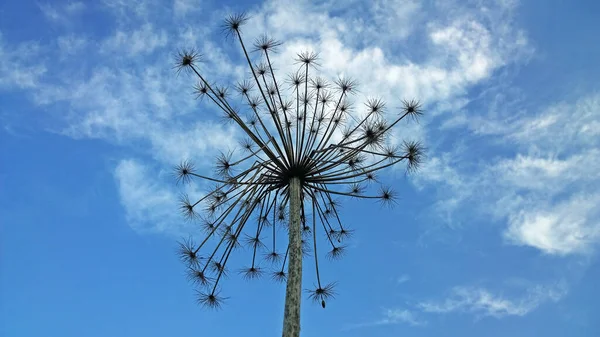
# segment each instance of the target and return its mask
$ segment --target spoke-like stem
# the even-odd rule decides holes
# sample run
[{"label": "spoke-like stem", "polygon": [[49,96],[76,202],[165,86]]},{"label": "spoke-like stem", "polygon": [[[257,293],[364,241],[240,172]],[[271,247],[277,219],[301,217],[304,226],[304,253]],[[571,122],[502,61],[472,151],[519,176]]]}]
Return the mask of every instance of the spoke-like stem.
[{"label": "spoke-like stem", "polygon": [[[269,68],[271,76],[277,92],[277,94],[279,98],[280,105],[283,109],[284,104],[274,72],[272,66],[268,51],[265,51],[265,54]],[[288,127],[287,129],[288,122],[287,113],[282,109],[283,114],[284,116],[284,120],[286,128],[286,133],[289,146],[293,146],[291,134],[291,133]],[[287,153],[288,158],[288,162],[292,162],[292,159],[293,151],[289,151],[291,152]]]},{"label": "spoke-like stem", "polygon": [[[279,135],[283,140],[284,133],[280,126],[280,122],[277,115],[277,110],[276,106],[271,107],[267,99],[268,92],[266,95],[261,85],[252,63],[240,34],[237,34],[238,40],[243,51],[249,67],[251,70],[253,76],[269,112],[269,113],[274,112],[272,114],[276,121],[275,125]],[[277,152],[283,157],[283,153],[276,142],[274,144]],[[285,162],[285,158],[282,158],[282,161]]]}]

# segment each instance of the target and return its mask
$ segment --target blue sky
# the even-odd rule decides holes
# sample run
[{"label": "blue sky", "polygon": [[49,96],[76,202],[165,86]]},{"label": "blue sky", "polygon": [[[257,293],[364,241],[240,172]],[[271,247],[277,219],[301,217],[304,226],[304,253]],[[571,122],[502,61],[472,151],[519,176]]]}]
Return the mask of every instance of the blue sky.
[{"label": "blue sky", "polygon": [[[191,96],[193,78],[173,74],[172,57],[177,48],[195,46],[206,56],[208,78],[229,83],[245,73],[237,45],[223,38],[218,25],[227,13],[244,10],[254,16],[244,32],[249,39],[265,31],[285,42],[275,60],[282,74],[293,67],[294,54],[307,48],[320,52],[323,76],[352,75],[361,83],[361,97],[381,96],[394,108],[405,98],[420,98],[427,111],[421,122],[402,125],[399,136],[422,140],[428,147],[427,160],[418,174],[406,177],[402,168],[385,174],[401,194],[398,207],[390,210],[368,201],[345,200],[342,217],[357,233],[344,260],[323,266],[328,278],[339,282],[337,298],[324,310],[306,300],[302,313],[302,336],[598,336],[600,304],[598,249],[600,236],[600,136],[600,49],[598,40],[600,4],[596,1],[457,1],[449,0],[310,1],[222,2],[203,0],[106,0],[95,2],[4,1],[0,6],[0,202],[1,243],[0,328],[1,336],[146,336],[200,335],[217,336],[278,336],[281,330],[284,287],[267,279],[248,283],[235,274],[222,287],[229,299],[221,311],[208,311],[199,307],[176,254],[176,240],[195,230],[177,211],[178,188],[170,175],[171,166],[189,157],[208,173],[213,155],[236,144],[240,132],[219,122],[213,109]],[[193,185],[191,192],[201,192],[204,185]]]}]

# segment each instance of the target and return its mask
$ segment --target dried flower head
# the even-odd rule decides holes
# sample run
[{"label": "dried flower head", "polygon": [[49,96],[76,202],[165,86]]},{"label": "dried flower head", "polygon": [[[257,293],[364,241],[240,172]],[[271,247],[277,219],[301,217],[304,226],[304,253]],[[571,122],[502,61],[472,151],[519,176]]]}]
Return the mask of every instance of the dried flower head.
[{"label": "dried flower head", "polygon": [[241,33],[240,28],[250,19],[246,13],[239,13],[237,14],[233,14],[228,16],[223,23],[222,28],[226,36],[227,37],[232,36],[236,36],[240,37]]},{"label": "dried flower head", "polygon": [[193,66],[200,62],[202,55],[194,49],[182,49],[176,54],[174,68],[176,69],[176,73],[179,74],[183,70],[187,71],[191,71]]},{"label": "dried flower head", "polygon": [[240,271],[240,272],[244,277],[244,278],[248,280],[257,279],[261,277],[263,273],[262,269],[258,267],[252,266],[251,267],[245,268]]},{"label": "dried flower head", "polygon": [[197,291],[197,302],[202,305],[213,309],[220,309],[222,305],[222,303],[228,298],[226,298],[219,296],[219,293],[214,291],[210,292]]},{"label": "dried flower head", "polygon": [[203,269],[198,267],[188,267],[188,269],[187,276],[189,281],[196,285],[199,285],[204,287],[209,285],[211,281],[211,278],[207,276],[207,275]]},{"label": "dried flower head", "polygon": [[[194,92],[217,109],[225,121],[238,128],[244,134],[240,144],[242,151],[222,152],[214,162],[215,176],[204,175],[189,161],[184,161],[175,168],[176,181],[187,183],[192,178],[215,184],[205,195],[192,201],[187,195],[182,195],[179,207],[188,220],[198,218],[197,210],[205,210],[201,225],[206,235],[196,243],[187,239],[181,244],[179,255],[188,268],[188,276],[193,283],[208,289],[199,293],[198,303],[213,308],[220,308],[223,299],[218,294],[218,287],[227,274],[227,267],[231,256],[245,252],[250,263],[239,272],[247,279],[255,279],[263,274],[262,259],[274,267],[271,278],[301,291],[297,276],[303,274],[298,261],[310,258],[316,272],[316,288],[309,291],[309,297],[324,307],[326,301],[334,296],[333,283],[322,286],[319,260],[323,253],[333,261],[343,257],[347,247],[342,243],[354,233],[342,222],[340,198],[375,199],[386,205],[394,205],[397,195],[391,188],[381,185],[377,173],[394,165],[405,164],[408,172],[414,172],[422,162],[424,149],[421,143],[408,141],[399,146],[392,145],[391,133],[403,120],[415,119],[423,114],[422,106],[417,100],[404,100],[399,113],[389,113],[382,98],[367,98],[365,105],[355,104],[351,95],[358,93],[358,81],[344,75],[330,82],[318,74],[319,55],[312,51],[301,51],[294,60],[299,68],[284,80],[279,78],[271,56],[282,43],[266,35],[260,36],[248,50],[242,34],[242,27],[249,19],[245,14],[228,16],[223,25],[224,33],[240,45],[250,77],[234,85],[237,95],[230,95],[227,86],[212,84],[197,64],[201,55],[191,49],[179,52],[176,68],[178,73],[183,69],[189,70],[199,80]],[[206,256],[201,265],[198,253],[201,249]]]},{"label": "dried flower head", "polygon": [[287,274],[282,270],[278,271],[277,271],[272,274],[272,279],[277,282],[284,283],[287,279]]},{"label": "dried flower head", "polygon": [[191,177],[193,174],[195,169],[193,164],[191,161],[185,160],[175,167],[174,172],[174,173],[177,183],[188,183],[191,181]]},{"label": "dried flower head", "polygon": [[276,52],[276,48],[282,44],[281,42],[274,39],[274,38],[270,37],[266,34],[264,34],[257,38],[254,42],[254,51],[269,52],[273,53]]},{"label": "dried flower head", "polygon": [[199,265],[201,258],[198,253],[197,246],[192,238],[188,238],[179,243],[179,247],[178,252],[180,258],[188,267],[195,267]]},{"label": "dried flower head", "polygon": [[323,286],[319,285],[314,289],[306,290],[309,294],[309,298],[315,302],[320,303],[324,309],[326,305],[326,300],[334,298],[336,294],[334,290],[336,283],[331,283]]}]

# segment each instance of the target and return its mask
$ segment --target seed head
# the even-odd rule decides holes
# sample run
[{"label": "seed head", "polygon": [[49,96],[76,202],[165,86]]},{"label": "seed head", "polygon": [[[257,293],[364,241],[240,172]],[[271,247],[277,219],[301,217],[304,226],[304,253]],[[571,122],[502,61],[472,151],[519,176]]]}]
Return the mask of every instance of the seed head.
[{"label": "seed head", "polygon": [[330,260],[337,260],[341,259],[344,255],[346,251],[345,247],[343,246],[334,246],[329,252],[327,256]]},{"label": "seed head", "polygon": [[240,271],[240,272],[244,277],[247,280],[251,280],[260,278],[263,274],[263,273],[262,269],[254,266],[250,266],[252,267],[245,268],[241,270]]},{"label": "seed head", "polygon": [[281,254],[275,251],[272,251],[264,255],[265,260],[266,260],[271,263],[277,263],[282,259]]},{"label": "seed head", "polygon": [[382,204],[383,205],[389,207],[393,206],[396,202],[397,195],[396,194],[391,188],[382,186],[380,190],[379,199]]},{"label": "seed head", "polygon": [[206,293],[208,292],[197,291],[197,302],[201,305],[211,309],[220,309],[222,305],[222,303],[228,298],[221,297],[218,292],[213,291],[211,292]]},{"label": "seed head", "polygon": [[176,179],[176,183],[179,184],[180,182],[186,184],[184,183],[189,183],[191,180],[191,176],[194,172],[195,168],[193,162],[192,162],[188,160],[184,160],[178,165],[174,168],[174,175]]},{"label": "seed head", "polygon": [[228,16],[225,20],[222,26],[224,32],[227,37],[233,36],[235,37],[239,37],[241,33],[240,29],[250,18],[244,13],[239,14],[233,14]]},{"label": "seed head", "polygon": [[188,238],[179,242],[178,254],[180,258],[189,268],[193,268],[199,265],[201,258],[198,254],[196,245],[192,238]]},{"label": "seed head", "polygon": [[407,168],[407,172],[412,173],[418,170],[418,169],[422,163],[424,154],[424,148],[420,142],[408,141],[403,142],[403,147],[404,155],[408,160]]},{"label": "seed head", "polygon": [[179,199],[180,209],[186,220],[192,221],[196,220],[199,218],[199,214],[195,211],[195,204],[191,202],[187,194],[181,194]]},{"label": "seed head", "polygon": [[202,55],[194,49],[182,49],[176,54],[175,59],[175,63],[174,68],[176,69],[176,73],[179,74],[183,70],[187,71],[191,71],[196,64],[201,61]]},{"label": "seed head", "polygon": [[208,286],[212,281],[205,273],[204,270],[197,267],[188,267],[188,271],[187,276],[189,281],[196,285],[204,286]]},{"label": "seed head", "polygon": [[302,52],[297,54],[296,62],[302,64],[306,66],[310,66],[315,67],[320,65],[316,62],[318,59],[318,54],[312,51],[304,51]]},{"label": "seed head", "polygon": [[309,294],[309,299],[316,303],[320,302],[322,307],[325,308],[325,301],[328,299],[333,299],[336,294],[334,290],[336,283],[330,283],[323,287],[318,286],[313,290],[306,290]]},{"label": "seed head", "polygon": [[276,52],[278,47],[282,44],[281,42],[274,39],[265,34],[264,34],[257,38],[254,42],[254,51],[260,51],[265,53],[270,52]]},{"label": "seed head", "polygon": [[419,101],[412,99],[414,100],[403,100],[402,102],[403,106],[402,109],[403,113],[407,114],[412,117],[415,121],[418,121],[418,117],[419,117],[424,114],[423,113],[422,107]]},{"label": "seed head", "polygon": [[282,270],[278,270],[280,271],[273,272],[272,277],[273,280],[277,282],[283,283],[286,282],[287,278],[287,274]]}]

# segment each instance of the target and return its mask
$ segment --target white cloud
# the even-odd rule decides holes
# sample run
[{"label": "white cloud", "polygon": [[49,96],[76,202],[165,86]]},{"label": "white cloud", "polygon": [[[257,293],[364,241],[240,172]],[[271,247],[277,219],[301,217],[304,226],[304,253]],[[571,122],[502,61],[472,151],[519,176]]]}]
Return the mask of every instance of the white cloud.
[{"label": "white cloud", "polygon": [[102,0],[102,4],[112,11],[122,19],[128,21],[132,19],[131,16],[133,15],[139,18],[146,18],[151,12],[151,8],[152,2],[144,0]]},{"label": "white cloud", "polygon": [[[51,125],[50,130],[75,138],[94,138],[125,146],[147,155],[163,164],[173,165],[184,159],[195,160],[199,168],[206,169],[210,164],[209,158],[218,151],[235,147],[237,140],[236,128],[220,124],[216,119],[214,109],[207,104],[195,100],[192,94],[193,78],[175,75],[172,57],[183,37],[179,28],[197,26],[195,19],[179,26],[159,28],[149,23],[125,19],[107,38],[94,39],[83,32],[73,32],[57,37],[55,42],[43,47],[36,43],[25,43],[7,46],[0,37],[0,89],[28,89],[35,104],[39,105],[63,123]],[[240,67],[231,63],[219,44],[204,38],[209,31],[200,29],[194,38],[210,50],[205,56],[216,62],[206,69],[208,75],[218,74],[221,81],[240,72]],[[149,15],[155,8],[144,2],[107,1],[105,4],[126,17],[133,11],[141,15]],[[82,4],[72,3],[67,7],[44,5],[40,7],[49,15],[56,13],[57,20],[82,11]],[[131,215],[130,219],[138,219],[134,226],[139,227],[143,217]],[[85,48],[86,58],[81,59],[80,52]],[[125,206],[130,207],[134,203],[126,202]],[[134,209],[131,214],[141,213]],[[54,57],[53,62],[45,62]],[[165,13],[152,13],[159,16]],[[146,215],[149,222],[152,216]],[[128,186],[122,186],[124,192]],[[152,212],[151,208],[144,211]]]},{"label": "white cloud", "polygon": [[464,207],[468,207],[470,219],[491,219],[508,224],[504,234],[507,243],[534,247],[547,254],[562,255],[590,253],[600,240],[600,214],[594,210],[598,200],[597,191],[600,187],[600,138],[595,136],[595,125],[600,123],[600,94],[592,94],[571,102],[561,102],[554,104],[532,116],[527,116],[508,122],[490,117],[485,130],[472,125],[474,131],[503,141],[498,145],[506,147],[517,154],[485,159],[484,163],[468,164],[470,150],[468,146],[456,147],[451,153],[439,154],[428,160],[416,182],[418,187],[437,186],[439,200],[436,205],[440,215],[450,220]]},{"label": "white cloud", "polygon": [[[571,153],[579,147],[584,149],[597,148],[600,144],[600,119],[598,115],[598,110],[600,106],[600,93],[592,92],[573,100],[553,102],[539,111],[525,111],[517,105],[506,104],[507,97],[503,95],[498,95],[497,100],[510,107],[505,111],[494,111],[487,115],[479,116],[471,116],[467,119],[462,117],[458,120],[451,121],[446,127],[460,127],[465,126],[477,135],[496,136],[501,137],[506,141],[517,144],[521,148],[538,152],[542,151],[567,155]],[[498,103],[492,102],[490,110]]]},{"label": "white cloud", "polygon": [[[405,39],[426,21],[426,15],[422,9],[422,0],[376,0],[367,2],[355,0],[314,1],[306,0],[295,1],[285,0],[281,1],[265,1],[261,7],[253,13],[254,25],[248,32],[252,35],[267,31],[277,35],[281,38],[292,36],[307,38],[314,38],[331,34],[332,30],[338,32],[344,44],[355,46],[360,45],[366,46],[371,45],[385,46],[393,42]],[[312,24],[306,24],[302,18],[308,18]]]},{"label": "white cloud", "polygon": [[59,51],[63,57],[67,57],[78,53],[82,51],[85,47],[87,43],[86,39],[80,36],[73,34],[68,34],[70,35],[58,36],[57,41]]},{"label": "white cloud", "polygon": [[524,144],[530,144],[535,147],[566,155],[575,152],[579,152],[577,147],[583,147],[583,149],[596,148],[600,146],[600,99],[600,93],[590,93],[575,101],[558,102],[550,106],[536,116],[525,118],[512,126],[514,131],[507,134],[508,138]]},{"label": "white cloud", "polygon": [[46,65],[38,60],[42,54],[41,48],[39,44],[35,42],[24,42],[14,46],[9,46],[5,44],[0,31],[0,88],[15,89],[34,89],[38,86],[42,77],[47,71]]},{"label": "white cloud", "polygon": [[132,57],[142,54],[151,54],[158,48],[163,47],[167,44],[168,38],[167,33],[163,30],[156,31],[152,24],[146,23],[137,29],[132,31],[127,31],[117,30],[113,36],[102,42],[101,47],[101,52],[106,53],[113,53],[117,52],[122,55],[123,52]]},{"label": "white cloud", "polygon": [[518,192],[537,192],[552,195],[562,192],[571,192],[574,188],[586,190],[585,184],[595,184],[600,177],[600,151],[596,149],[581,149],[566,156],[558,156],[549,152],[524,154],[520,153],[512,158],[503,158],[488,167],[485,180],[490,181],[495,177],[501,184]]},{"label": "white cloud", "polygon": [[397,283],[400,284],[402,284],[408,282],[410,280],[410,276],[406,274],[401,275],[397,280]]},{"label": "white cloud", "polygon": [[196,12],[202,9],[202,0],[174,0],[173,3],[173,11],[176,16],[184,16],[191,12]]},{"label": "white cloud", "polygon": [[405,309],[389,309],[384,312],[385,319],[384,317],[378,324],[390,324],[405,323],[412,326],[419,326],[426,325],[426,321],[419,319],[415,313],[409,310]]},{"label": "white cloud", "polygon": [[[172,75],[170,80],[163,79],[170,74],[170,70],[149,65],[145,70],[116,70],[108,68],[99,68],[94,71],[89,79],[80,80],[70,79],[63,87],[53,86],[39,92],[36,98],[39,104],[66,104],[71,113],[63,114],[70,126],[61,132],[75,138],[96,138],[123,145],[136,144],[140,150],[149,149],[149,153],[156,159],[164,163],[173,164],[184,159],[197,159],[214,154],[216,150],[232,148],[236,145],[236,128],[197,118],[192,122],[177,121],[177,117],[183,118],[190,114],[198,103],[182,87],[182,83],[176,81]],[[140,148],[141,143],[146,146]]]},{"label": "white cloud", "polygon": [[421,318],[417,312],[406,309],[395,308],[397,309],[388,309],[384,310],[382,314],[382,318],[374,322],[353,324],[349,325],[346,329],[351,329],[369,327],[382,325],[399,324],[406,324],[410,326],[417,327],[421,327],[427,325],[427,321]]},{"label": "white cloud", "polygon": [[171,189],[160,183],[155,174],[149,173],[149,169],[139,162],[131,159],[125,159],[120,161],[115,170],[114,174],[118,183],[120,199],[126,211],[126,216],[128,221],[132,228],[139,231],[162,232],[174,232],[173,224],[181,223],[180,215],[177,212],[177,197]]},{"label": "white cloud", "polygon": [[69,3],[65,5],[65,11],[70,14],[73,14],[78,13],[84,10],[85,10],[86,7],[84,3],[82,2],[69,2]]},{"label": "white cloud", "polygon": [[237,133],[235,128],[231,127],[224,127],[213,122],[198,122],[192,124],[185,128],[181,127],[167,128],[150,135],[153,149],[157,152],[156,158],[169,163],[175,163],[188,158],[192,159],[196,158],[200,161],[199,166],[206,168],[210,164],[211,160],[210,156],[216,153],[217,150],[227,150],[237,148]]},{"label": "white cloud", "polygon": [[600,237],[600,212],[597,207],[600,203],[600,194],[589,195],[585,194],[579,194],[572,197],[568,200],[549,207],[542,207],[538,209],[525,209],[511,216],[509,220],[509,226],[505,232],[505,236],[511,243],[534,247],[549,254],[565,255],[575,253],[586,253]]},{"label": "white cloud", "polygon": [[[376,0],[368,3],[368,7],[372,14],[372,20],[370,20],[373,24],[364,26],[372,28],[372,35],[385,40],[401,40],[407,38],[415,28],[416,24],[420,22],[423,14],[421,0]],[[388,32],[391,34],[383,34],[380,32]]]},{"label": "white cloud", "polygon": [[49,4],[41,4],[39,5],[40,9],[46,18],[52,21],[57,21],[61,20],[61,16],[58,12],[58,10],[51,5]]},{"label": "white cloud", "polygon": [[50,3],[42,3],[38,4],[39,7],[42,13],[46,18],[48,20],[54,23],[63,24],[69,24],[70,19],[74,16],[81,13],[86,7],[83,2],[70,2],[63,5],[58,5]]},{"label": "white cloud", "polygon": [[424,312],[441,314],[454,312],[465,313],[470,313],[481,317],[489,316],[497,318],[501,318],[507,316],[524,316],[537,308],[542,304],[546,302],[555,302],[561,299],[567,292],[566,286],[562,283],[554,286],[538,286],[527,289],[525,295],[520,298],[508,298],[504,296],[493,293],[486,289],[477,287],[454,287],[449,297],[442,301],[428,301],[419,303],[418,307]]},{"label": "white cloud", "polygon": [[[432,8],[422,9],[419,1],[404,2],[399,5],[394,1],[381,1],[375,9],[390,13],[399,8],[410,20],[396,20],[400,31],[405,24],[410,27],[411,40],[420,41],[418,50],[427,49],[426,53],[413,55],[412,50],[390,50],[388,38],[396,34],[397,30],[378,27],[380,20],[375,20],[377,15],[366,8],[358,15],[365,20],[354,20],[353,11],[360,11],[362,7],[356,2],[348,3],[334,2],[319,6],[306,1],[269,1],[257,12],[253,13],[252,24],[247,33],[248,39],[266,30],[285,42],[274,61],[280,74],[292,72],[296,67],[290,65],[297,52],[308,49],[319,52],[321,68],[326,78],[334,78],[340,75],[355,77],[361,85],[359,100],[367,96],[381,97],[388,102],[391,112],[398,108],[401,98],[418,98],[424,102],[430,116],[446,111],[456,111],[468,103],[467,93],[470,88],[489,79],[496,70],[518,59],[520,55],[528,55],[527,41],[523,33],[512,28],[512,8],[491,2],[487,4],[496,14],[491,15],[483,9],[465,8],[463,4],[454,4],[459,10],[448,15],[445,8]],[[412,124],[405,127],[396,134],[398,139],[425,139],[426,135],[423,125]],[[423,10],[429,18],[438,10],[445,14],[439,18],[450,18],[446,20],[424,20],[420,14]],[[370,36],[369,29],[377,29],[381,39],[371,38],[368,43],[360,42],[362,38]],[[309,20],[312,25],[304,25]]]},{"label": "white cloud", "polygon": [[[298,68],[292,61],[300,50],[314,50],[320,54],[321,75],[331,79],[340,75],[358,78],[360,94],[355,100],[359,101],[367,97],[380,97],[387,101],[392,112],[399,106],[401,98],[419,98],[431,109],[438,112],[452,110],[462,107],[468,102],[465,96],[469,88],[491,76],[492,71],[506,64],[509,52],[518,47],[502,45],[499,41],[509,38],[513,32],[505,32],[500,36],[492,36],[491,24],[479,22],[475,19],[456,18],[448,24],[422,25],[414,34],[423,41],[423,48],[432,47],[424,58],[414,57],[402,52],[390,52],[383,41],[373,39],[367,45],[355,42],[367,34],[363,28],[372,27],[373,19],[366,22],[356,22],[345,16],[354,2],[347,7],[339,2],[318,5],[305,1],[268,1],[258,11],[251,13],[253,21],[244,28],[244,36],[247,41],[265,31],[284,41],[279,53],[272,58],[278,73],[282,76]],[[397,138],[413,137],[422,140],[425,133],[422,126],[413,124],[398,132]],[[451,30],[469,44],[469,48],[460,48],[452,45],[449,39],[442,36],[446,30]],[[385,38],[394,35],[396,31],[381,29],[378,33]],[[407,13],[419,10],[420,2],[409,2],[415,6],[408,6]],[[389,11],[392,3],[383,1],[380,6]],[[369,11],[361,12],[363,18],[369,18]],[[362,113],[359,104],[356,114]],[[307,20],[313,24],[306,25]],[[397,57],[404,54],[408,57]]]},{"label": "white cloud", "polygon": [[449,52],[449,56],[451,62],[457,62],[456,67],[462,69],[466,81],[470,82],[479,80],[488,77],[495,64],[500,64],[503,60],[495,60],[496,55],[493,55],[490,47],[491,41],[491,37],[490,33],[483,25],[476,21],[457,20],[449,26],[434,30],[430,33],[430,38],[433,43],[440,46]]}]

